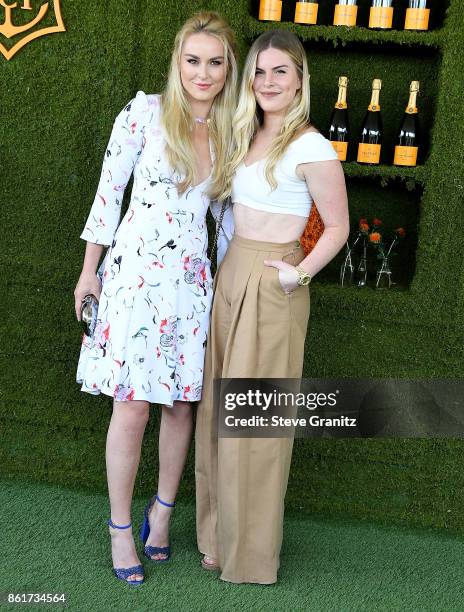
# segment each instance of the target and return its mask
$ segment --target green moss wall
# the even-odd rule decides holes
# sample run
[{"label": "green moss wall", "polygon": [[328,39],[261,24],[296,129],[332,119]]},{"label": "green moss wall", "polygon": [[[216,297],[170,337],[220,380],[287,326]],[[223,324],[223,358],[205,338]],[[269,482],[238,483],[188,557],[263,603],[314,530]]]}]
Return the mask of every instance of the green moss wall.
[{"label": "green moss wall", "polygon": [[[163,86],[175,32],[186,17],[201,7],[221,10],[236,30],[243,55],[255,35],[272,26],[256,21],[257,3],[238,0],[199,2],[122,0],[66,2],[61,2],[67,32],[36,40],[8,62],[0,58],[2,120],[0,124],[0,202],[2,214],[1,295],[2,344],[1,349],[1,472],[4,477],[18,477],[105,490],[104,441],[111,410],[111,400],[83,395],[74,380],[81,333],[73,315],[73,291],[80,269],[85,245],[78,239],[97,185],[101,161],[114,117],[138,89],[157,93]],[[319,377],[463,377],[464,312],[462,214],[464,187],[462,76],[464,5],[458,0],[433,3],[435,30],[427,33],[379,32],[281,24],[297,32],[307,48],[311,71],[313,122],[325,131],[340,73],[350,76],[351,123],[355,133],[367,105],[372,77],[383,78],[382,106],[386,128],[385,160],[380,168],[361,168],[352,162],[345,165],[353,225],[360,216],[381,216],[387,225],[405,224],[410,236],[395,271],[399,286],[387,293],[336,287],[337,262],[330,266],[312,288],[312,311],[304,374]],[[297,440],[288,497],[289,507],[303,512],[342,513],[363,517],[464,530],[463,443],[458,440]],[[421,80],[420,112],[425,130],[425,166],[402,170],[391,167],[388,153],[407,98],[409,81]],[[136,492],[147,495],[153,488],[156,469],[158,411],[154,407],[146,438]],[[194,499],[192,456],[182,486],[183,499]],[[321,6],[322,23],[329,23],[331,9]],[[365,24],[367,1],[359,8]]]}]

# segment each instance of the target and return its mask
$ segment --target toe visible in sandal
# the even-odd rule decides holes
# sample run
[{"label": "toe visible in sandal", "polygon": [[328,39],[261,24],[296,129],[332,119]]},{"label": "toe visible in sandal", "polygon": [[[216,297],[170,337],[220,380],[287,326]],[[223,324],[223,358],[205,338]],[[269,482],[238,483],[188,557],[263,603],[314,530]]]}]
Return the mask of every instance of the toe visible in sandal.
[{"label": "toe visible in sandal", "polygon": [[[144,570],[143,565],[139,564],[128,568],[113,568],[112,570],[115,577],[124,582],[135,587],[144,583]],[[129,529],[132,525],[132,523],[123,526],[114,524],[111,518],[107,522],[108,526],[114,529],[123,530]],[[128,579],[132,576],[139,576],[140,578]]]},{"label": "toe visible in sandal", "polygon": [[210,571],[218,571],[221,569],[220,568],[217,562],[213,557],[209,557],[208,555],[204,555],[201,560],[201,564],[204,569]]}]

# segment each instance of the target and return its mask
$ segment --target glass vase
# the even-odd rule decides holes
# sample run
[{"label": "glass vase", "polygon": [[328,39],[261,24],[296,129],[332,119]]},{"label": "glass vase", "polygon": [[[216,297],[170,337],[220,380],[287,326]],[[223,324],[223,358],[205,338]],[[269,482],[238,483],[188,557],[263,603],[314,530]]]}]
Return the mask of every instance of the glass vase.
[{"label": "glass vase", "polygon": [[380,265],[376,273],[376,280],[375,289],[390,289],[392,285],[392,274],[391,269],[389,263],[388,257],[383,257]]},{"label": "glass vase", "polygon": [[351,249],[347,242],[345,249],[345,257],[340,267],[340,286],[343,287],[351,286],[353,284],[354,272],[354,267],[352,262],[351,253]]},{"label": "glass vase", "polygon": [[356,271],[356,278],[357,286],[361,288],[367,286],[367,245],[365,237],[363,240],[362,253],[359,264]]}]

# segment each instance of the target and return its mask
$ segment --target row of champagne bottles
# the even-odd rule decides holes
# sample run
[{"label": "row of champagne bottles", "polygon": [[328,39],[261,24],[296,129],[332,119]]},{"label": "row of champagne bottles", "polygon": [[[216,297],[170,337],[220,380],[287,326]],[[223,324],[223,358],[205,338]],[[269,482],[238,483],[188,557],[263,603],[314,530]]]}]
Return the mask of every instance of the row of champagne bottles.
[{"label": "row of champagne bottles", "polygon": [[[430,0],[409,0],[409,7],[406,8],[404,26],[404,30],[428,30],[430,14],[430,9],[427,5]],[[373,0],[370,9],[368,27],[375,29],[391,29],[393,24],[394,7],[393,0]],[[357,26],[357,0],[335,0],[333,26]],[[295,3],[294,23],[312,25],[317,24],[318,8],[319,4],[317,0],[302,0]],[[282,15],[282,0],[260,0],[259,19],[266,21],[281,21]]]},{"label": "row of champagne bottles", "polygon": [[[393,164],[399,166],[417,166],[420,142],[417,100],[420,85],[418,81],[411,81],[409,100],[396,137],[393,155]],[[364,119],[358,142],[357,162],[364,164],[379,164],[380,162],[383,134],[383,126],[380,103],[380,94],[382,82],[379,78],[373,80],[371,101]],[[347,76],[340,76],[339,81],[339,94],[331,117],[329,131],[329,138],[341,161],[347,161],[348,146],[351,139],[348,116],[347,93],[348,80]]]}]

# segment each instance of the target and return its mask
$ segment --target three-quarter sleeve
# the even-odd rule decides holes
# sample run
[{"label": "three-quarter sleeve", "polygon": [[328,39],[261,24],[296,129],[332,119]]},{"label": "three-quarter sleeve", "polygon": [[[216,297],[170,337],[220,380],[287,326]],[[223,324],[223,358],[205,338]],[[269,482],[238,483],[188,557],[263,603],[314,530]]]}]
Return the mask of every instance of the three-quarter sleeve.
[{"label": "three-quarter sleeve", "polygon": [[[229,199],[226,204],[224,214],[221,225],[219,229],[217,244],[217,266],[218,268],[223,259],[227,250],[234,231],[233,206],[231,200]],[[218,224],[223,202],[211,201],[210,208],[212,215],[216,222],[216,229]]]},{"label": "three-quarter sleeve", "polygon": [[139,90],[136,97],[128,103],[116,118],[104,157],[101,174],[95,198],[83,232],[80,237],[84,240],[94,243],[108,246],[112,244],[113,238],[120,221],[121,208],[124,192],[138,158],[142,152],[144,135],[144,129],[149,105],[146,94]]}]

